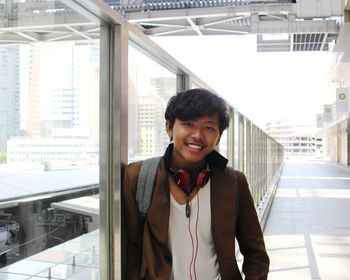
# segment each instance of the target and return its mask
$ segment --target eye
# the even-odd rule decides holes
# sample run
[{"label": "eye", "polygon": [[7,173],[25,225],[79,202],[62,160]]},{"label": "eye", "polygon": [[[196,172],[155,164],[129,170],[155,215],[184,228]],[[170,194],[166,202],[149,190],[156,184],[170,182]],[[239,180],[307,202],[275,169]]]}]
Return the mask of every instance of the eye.
[{"label": "eye", "polygon": [[190,122],[182,122],[182,125],[191,127],[194,125]]},{"label": "eye", "polygon": [[205,128],[209,131],[214,132],[216,131],[216,128],[212,126],[208,126]]}]

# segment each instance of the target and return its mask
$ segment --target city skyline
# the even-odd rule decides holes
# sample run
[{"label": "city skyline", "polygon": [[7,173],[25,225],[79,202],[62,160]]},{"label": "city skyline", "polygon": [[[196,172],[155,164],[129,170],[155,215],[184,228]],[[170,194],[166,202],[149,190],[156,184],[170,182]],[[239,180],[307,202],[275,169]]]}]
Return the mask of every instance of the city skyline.
[{"label": "city skyline", "polygon": [[[19,163],[27,161],[47,163],[52,161],[80,163],[85,162],[98,164],[99,122],[99,55],[98,44],[83,44],[72,42],[44,43],[40,42],[28,45],[17,45],[18,53],[15,63],[8,61],[17,66],[18,71],[17,76],[11,75],[18,85],[18,105],[20,109],[15,112],[16,118],[21,120],[21,133],[10,133],[5,139],[7,143],[7,163]],[[129,156],[131,160],[162,153],[169,141],[164,126],[164,111],[168,100],[176,91],[176,76],[164,69],[156,63],[130,47],[129,90]],[[7,91],[7,96],[14,96],[11,91]],[[144,71],[145,64],[148,69]],[[81,145],[75,145],[80,141]],[[75,148],[79,150],[70,151]]]}]

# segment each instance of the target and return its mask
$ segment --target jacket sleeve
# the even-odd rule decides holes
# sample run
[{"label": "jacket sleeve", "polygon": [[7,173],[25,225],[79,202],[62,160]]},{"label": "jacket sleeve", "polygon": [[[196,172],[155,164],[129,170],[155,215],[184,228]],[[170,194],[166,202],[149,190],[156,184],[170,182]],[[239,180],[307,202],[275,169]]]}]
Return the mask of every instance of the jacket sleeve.
[{"label": "jacket sleeve", "polygon": [[127,229],[123,231],[125,234],[126,250],[126,254],[125,258],[126,266],[126,279],[131,280],[141,279],[140,274],[141,264],[139,244],[140,237],[139,236],[139,226],[138,222],[139,214],[137,205],[136,200],[136,191],[138,176],[141,167],[141,163],[133,163],[127,166],[124,173],[123,184],[122,188],[123,208],[123,226]]},{"label": "jacket sleeve", "polygon": [[255,207],[253,199],[251,195],[245,175],[240,172],[236,172],[237,183],[239,196],[239,213],[236,224],[236,228],[237,232],[236,237],[239,244],[240,250],[244,258],[242,269],[246,280],[260,280],[267,279],[269,268],[269,258],[267,254],[264,242],[263,235]]}]

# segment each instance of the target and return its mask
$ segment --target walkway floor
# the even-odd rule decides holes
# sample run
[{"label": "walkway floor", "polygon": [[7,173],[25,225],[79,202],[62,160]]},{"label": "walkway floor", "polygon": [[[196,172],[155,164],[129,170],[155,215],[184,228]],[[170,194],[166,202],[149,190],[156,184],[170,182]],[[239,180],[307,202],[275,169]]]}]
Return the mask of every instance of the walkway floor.
[{"label": "walkway floor", "polygon": [[271,261],[269,280],[305,279],[340,280],[350,279],[350,169],[319,161],[286,161],[279,185],[264,232],[266,245]]}]

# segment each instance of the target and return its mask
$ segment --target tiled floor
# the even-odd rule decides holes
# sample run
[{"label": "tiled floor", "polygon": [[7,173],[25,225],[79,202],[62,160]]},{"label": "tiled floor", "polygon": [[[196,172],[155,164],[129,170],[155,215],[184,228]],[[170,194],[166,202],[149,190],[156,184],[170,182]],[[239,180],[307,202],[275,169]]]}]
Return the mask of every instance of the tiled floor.
[{"label": "tiled floor", "polygon": [[266,245],[271,261],[269,280],[307,279],[340,280],[350,279],[350,169],[319,161],[291,161],[285,163],[280,182],[264,232]]}]

